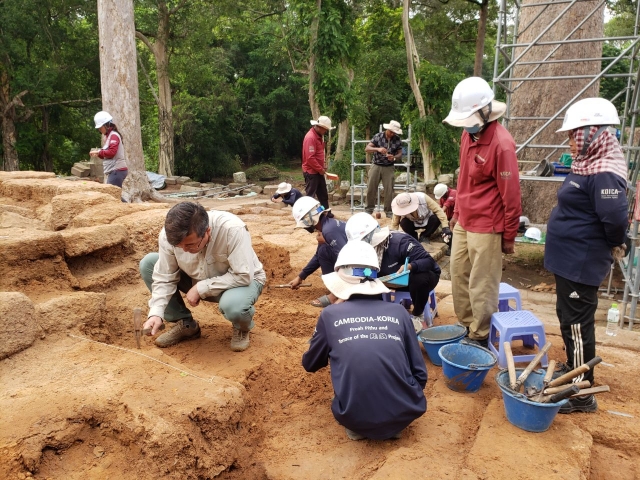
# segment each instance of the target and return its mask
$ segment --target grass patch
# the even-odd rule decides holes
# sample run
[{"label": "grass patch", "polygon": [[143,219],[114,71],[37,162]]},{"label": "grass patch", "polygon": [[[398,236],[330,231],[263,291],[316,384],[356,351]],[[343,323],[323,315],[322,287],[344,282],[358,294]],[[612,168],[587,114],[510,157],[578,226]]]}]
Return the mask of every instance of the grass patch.
[{"label": "grass patch", "polygon": [[545,246],[541,245],[521,243],[516,243],[515,250],[515,254],[506,256],[506,257],[510,262],[521,266],[525,266],[537,268],[542,268],[544,264],[544,252]]}]

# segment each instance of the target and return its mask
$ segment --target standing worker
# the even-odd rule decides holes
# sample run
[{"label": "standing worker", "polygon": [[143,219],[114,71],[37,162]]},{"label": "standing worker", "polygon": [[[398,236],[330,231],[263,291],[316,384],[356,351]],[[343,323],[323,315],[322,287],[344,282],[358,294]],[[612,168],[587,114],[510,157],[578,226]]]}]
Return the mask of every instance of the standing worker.
[{"label": "standing worker", "polygon": [[93,149],[89,152],[91,157],[97,157],[103,159],[103,167],[106,183],[122,188],[123,182],[127,176],[128,171],[122,139],[117,127],[113,122],[112,116],[107,111],[100,111],[94,117],[95,127],[104,136],[104,143],[102,149]]},{"label": "standing worker", "polygon": [[[573,159],[570,171],[557,193],[558,203],[552,212],[548,224],[544,262],[545,268],[555,274],[557,299],[556,309],[567,356],[566,370],[571,370],[594,358],[596,353],[595,314],[598,303],[598,289],[609,272],[613,260],[612,249],[622,252],[621,246],[625,240],[625,233],[628,227],[626,190],[627,186],[627,165],[618,140],[606,127],[620,124],[615,106],[607,100],[600,98],[587,98],[574,103],[566,112],[562,127],[558,131],[568,134],[571,155]],[[593,394],[569,399],[560,409],[559,413],[592,412],[597,411],[597,402]],[[575,381],[587,380],[594,384],[593,369],[573,379]]]},{"label": "standing worker", "polygon": [[453,217],[457,192],[455,189],[453,189],[442,183],[440,183],[435,186],[434,191],[434,195],[435,199],[439,201],[439,205],[443,210],[448,220],[449,220]]},{"label": "standing worker", "polygon": [[452,107],[444,122],[457,127],[463,127],[460,150],[460,169],[456,202],[452,219],[453,240],[450,269],[455,313],[459,321],[468,328],[468,337],[486,347],[492,313],[498,311],[499,286],[502,274],[502,254],[513,254],[521,210],[521,195],[515,142],[507,130],[496,121],[506,110],[506,104],[494,100],[494,93],[486,81],[478,77],[471,77],[461,81],[454,90],[452,97]]},{"label": "standing worker", "polygon": [[321,116],[316,120],[311,120],[311,128],[304,137],[302,152],[302,166],[305,183],[305,194],[310,197],[316,197],[325,210],[329,210],[329,205],[328,194],[325,176],[327,166],[325,160],[325,143],[323,137],[329,131],[334,129],[331,124],[331,119],[326,116]]},{"label": "standing worker", "polygon": [[[450,246],[451,232],[449,226],[449,222],[444,212],[440,207],[437,202],[425,193],[419,192],[412,193],[402,192],[392,200],[392,207],[394,215],[392,223],[392,228],[397,229],[399,225],[405,233],[407,233],[420,242],[428,243],[431,236],[442,225],[442,237],[444,242]],[[417,231],[422,228],[422,232],[419,237]]]},{"label": "standing worker", "polygon": [[393,120],[387,124],[383,124],[384,132],[380,132],[375,135],[365,148],[365,153],[373,153],[373,157],[372,164],[369,171],[368,177],[365,213],[373,214],[374,208],[376,204],[378,188],[380,181],[382,181],[384,192],[384,210],[387,218],[391,218],[393,214],[391,207],[391,202],[393,197],[395,176],[395,162],[402,159],[402,142],[399,136],[403,133],[399,122]]},{"label": "standing worker", "polygon": [[341,250],[336,263],[336,271],[322,276],[323,282],[332,293],[345,302],[327,307],[320,315],[307,352],[303,355],[302,364],[306,371],[315,372],[331,363],[331,377],[334,393],[331,409],[336,420],[345,428],[347,436],[352,440],[370,439],[379,440],[397,438],[408,425],[425,413],[427,405],[423,390],[427,381],[427,370],[408,312],[398,304],[383,301],[380,294],[390,292],[377,278],[378,259],[373,247],[362,241],[351,241]]},{"label": "standing worker", "polygon": [[251,243],[251,237],[245,224],[236,215],[221,211],[207,211],[199,204],[192,202],[184,202],[173,206],[167,214],[164,227],[159,234],[159,252],[147,254],[140,262],[140,273],[151,294],[148,318],[144,325],[153,336],[162,328],[163,320],[174,324],[173,328],[157,337],[155,344],[159,347],[167,347],[183,341],[200,337],[200,326],[186,306],[180,292],[186,293],[185,297],[190,306],[195,307],[203,300],[218,303],[220,311],[233,327],[231,351],[245,351],[250,345],[250,331],[254,326],[255,304],[266,282],[266,275]]}]

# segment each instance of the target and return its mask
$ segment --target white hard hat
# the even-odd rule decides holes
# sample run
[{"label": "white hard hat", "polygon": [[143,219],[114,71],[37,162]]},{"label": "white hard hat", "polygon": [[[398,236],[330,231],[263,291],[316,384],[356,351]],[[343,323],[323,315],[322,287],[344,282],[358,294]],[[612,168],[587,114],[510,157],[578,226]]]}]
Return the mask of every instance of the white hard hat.
[{"label": "white hard hat", "polygon": [[105,124],[111,122],[113,119],[111,115],[108,112],[104,111],[100,111],[94,116],[95,128],[99,128]]},{"label": "white hard hat", "polygon": [[519,222],[524,224],[524,225],[528,227],[530,223],[528,217],[524,216],[520,216],[519,218]]},{"label": "white hard hat", "polygon": [[443,196],[445,195],[448,189],[447,185],[446,185],[442,183],[438,183],[434,188],[434,195],[437,200],[438,200]]},{"label": "white hard hat", "polygon": [[337,127],[332,127],[332,123],[330,118],[327,116],[321,116],[316,120],[312,120],[310,121],[311,125],[318,125],[328,130],[332,130],[336,128]]},{"label": "white hard hat", "polygon": [[353,215],[347,222],[345,227],[345,231],[348,241],[364,241],[374,247],[384,241],[389,235],[389,228],[387,227],[381,228],[375,218],[369,214],[364,212],[360,212]]},{"label": "white hard hat", "polygon": [[330,209],[325,209],[315,198],[308,196],[303,196],[297,200],[293,206],[292,211],[293,218],[296,222],[296,228],[306,228],[314,226],[318,223],[320,214],[324,211],[329,211]]},{"label": "white hard hat", "polygon": [[452,95],[452,104],[450,112],[443,121],[455,126],[465,126],[458,121],[464,120],[470,117],[477,111],[491,103],[494,97],[493,91],[487,82],[483,79],[479,77],[470,77],[463,80],[456,86]]},{"label": "white hard hat", "polygon": [[538,242],[541,240],[542,236],[540,229],[539,229],[535,227],[529,227],[524,234],[524,238],[525,237],[531,240]]},{"label": "white hard hat", "polygon": [[570,131],[584,126],[603,125],[618,125],[620,122],[615,106],[608,100],[601,98],[588,98],[579,101],[569,107],[565,114],[563,124],[561,128],[556,132]]},{"label": "white hard hat", "polygon": [[374,248],[369,244],[360,240],[354,240],[347,243],[339,252],[334,268],[336,272],[342,267],[348,266],[352,267],[369,268],[375,271],[379,271],[379,265],[378,256]]}]

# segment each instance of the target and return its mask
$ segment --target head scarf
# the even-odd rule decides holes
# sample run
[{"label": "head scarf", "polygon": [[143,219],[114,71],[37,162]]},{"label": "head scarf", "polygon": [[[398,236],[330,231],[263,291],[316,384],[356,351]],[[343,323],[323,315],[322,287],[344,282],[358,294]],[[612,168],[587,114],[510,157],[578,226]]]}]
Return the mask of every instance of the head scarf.
[{"label": "head scarf", "polygon": [[[589,176],[604,172],[610,172],[619,175],[626,181],[627,179],[627,165],[620,145],[616,137],[605,128],[594,140],[596,133],[600,128],[600,126],[591,126],[586,128],[581,127],[573,131],[578,153],[572,164],[571,169],[572,173],[583,176]],[[585,142],[591,142],[584,154],[582,152]],[[586,140],[585,137],[585,131],[588,131]]]}]

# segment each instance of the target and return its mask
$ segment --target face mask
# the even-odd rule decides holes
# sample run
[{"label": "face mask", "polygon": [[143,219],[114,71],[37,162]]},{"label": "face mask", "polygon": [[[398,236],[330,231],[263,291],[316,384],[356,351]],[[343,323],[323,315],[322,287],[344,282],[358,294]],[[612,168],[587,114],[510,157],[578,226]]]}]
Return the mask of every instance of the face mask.
[{"label": "face mask", "polygon": [[470,134],[476,134],[481,130],[481,126],[479,125],[475,125],[477,126],[469,127],[464,127],[465,132],[466,131]]},{"label": "face mask", "polygon": [[312,227],[308,227],[304,228],[308,233],[314,233],[315,231],[315,226],[310,226]]}]

